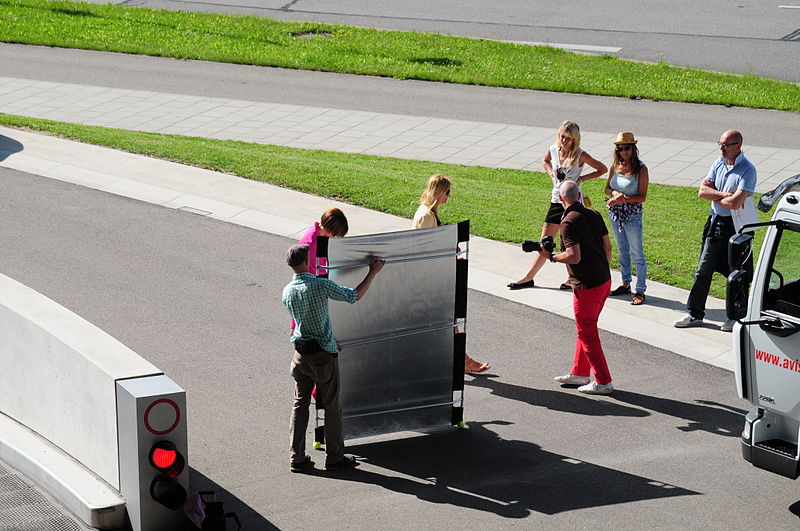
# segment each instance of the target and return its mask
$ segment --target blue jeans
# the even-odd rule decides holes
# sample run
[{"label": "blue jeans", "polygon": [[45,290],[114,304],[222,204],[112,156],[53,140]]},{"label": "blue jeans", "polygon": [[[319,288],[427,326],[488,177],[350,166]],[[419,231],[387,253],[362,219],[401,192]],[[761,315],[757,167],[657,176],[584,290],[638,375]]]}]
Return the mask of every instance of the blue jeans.
[{"label": "blue jeans", "polygon": [[646,289],[646,281],[647,269],[645,256],[643,248],[642,227],[642,214],[636,214],[623,222],[622,231],[620,231],[619,223],[610,219],[612,229],[618,250],[618,257],[623,284],[630,284],[632,280],[631,257],[636,266],[637,279],[635,291],[644,293]]}]

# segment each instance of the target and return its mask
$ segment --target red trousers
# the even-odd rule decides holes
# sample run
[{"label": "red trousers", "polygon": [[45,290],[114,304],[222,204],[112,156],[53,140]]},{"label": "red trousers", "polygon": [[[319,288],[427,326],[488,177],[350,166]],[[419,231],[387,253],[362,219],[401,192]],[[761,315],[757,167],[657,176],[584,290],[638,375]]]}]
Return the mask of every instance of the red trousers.
[{"label": "red trousers", "polygon": [[606,384],[612,381],[600,340],[597,322],[610,291],[611,280],[597,287],[588,289],[577,289],[573,291],[573,306],[577,335],[575,347],[573,366],[571,373],[580,376],[590,376],[590,369],[594,373],[596,381],[600,384]]}]

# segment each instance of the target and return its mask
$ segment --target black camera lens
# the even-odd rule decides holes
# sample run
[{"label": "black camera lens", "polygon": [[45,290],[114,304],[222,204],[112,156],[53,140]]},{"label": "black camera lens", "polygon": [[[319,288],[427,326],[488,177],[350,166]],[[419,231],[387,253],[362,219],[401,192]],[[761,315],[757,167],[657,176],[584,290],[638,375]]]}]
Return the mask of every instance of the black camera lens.
[{"label": "black camera lens", "polygon": [[537,251],[541,249],[540,243],[535,241],[527,240],[522,243],[522,250],[527,253]]}]

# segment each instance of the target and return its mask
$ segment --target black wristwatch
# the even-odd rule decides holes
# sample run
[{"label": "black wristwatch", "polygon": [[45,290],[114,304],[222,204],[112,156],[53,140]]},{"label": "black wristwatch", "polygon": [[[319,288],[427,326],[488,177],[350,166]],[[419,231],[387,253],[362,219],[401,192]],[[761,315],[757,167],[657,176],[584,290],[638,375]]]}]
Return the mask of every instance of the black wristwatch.
[{"label": "black wristwatch", "polygon": [[556,253],[550,253],[550,257],[549,258],[550,262],[556,263],[554,262],[556,262],[554,258],[555,254]]}]

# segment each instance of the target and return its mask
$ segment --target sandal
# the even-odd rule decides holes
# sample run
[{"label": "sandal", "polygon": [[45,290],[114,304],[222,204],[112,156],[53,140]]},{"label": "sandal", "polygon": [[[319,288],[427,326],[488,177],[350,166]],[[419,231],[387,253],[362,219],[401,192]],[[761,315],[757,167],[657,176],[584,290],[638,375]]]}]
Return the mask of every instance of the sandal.
[{"label": "sandal", "polygon": [[559,287],[560,290],[570,290],[574,288],[569,284],[567,283],[562,283]]},{"label": "sandal", "polygon": [[610,296],[617,296],[629,294],[631,293],[631,289],[630,286],[627,286],[621,285],[616,288],[610,292]]},{"label": "sandal", "polygon": [[534,281],[530,279],[530,281],[518,283],[512,282],[507,284],[507,287],[511,290],[517,290],[529,288],[534,288]]},{"label": "sandal", "polygon": [[467,355],[465,355],[465,374],[471,374],[484,372],[490,368],[490,364],[478,362],[474,360]]},{"label": "sandal", "polygon": [[642,292],[636,292],[633,297],[631,301],[631,305],[642,305],[645,301],[646,298],[644,293]]}]

